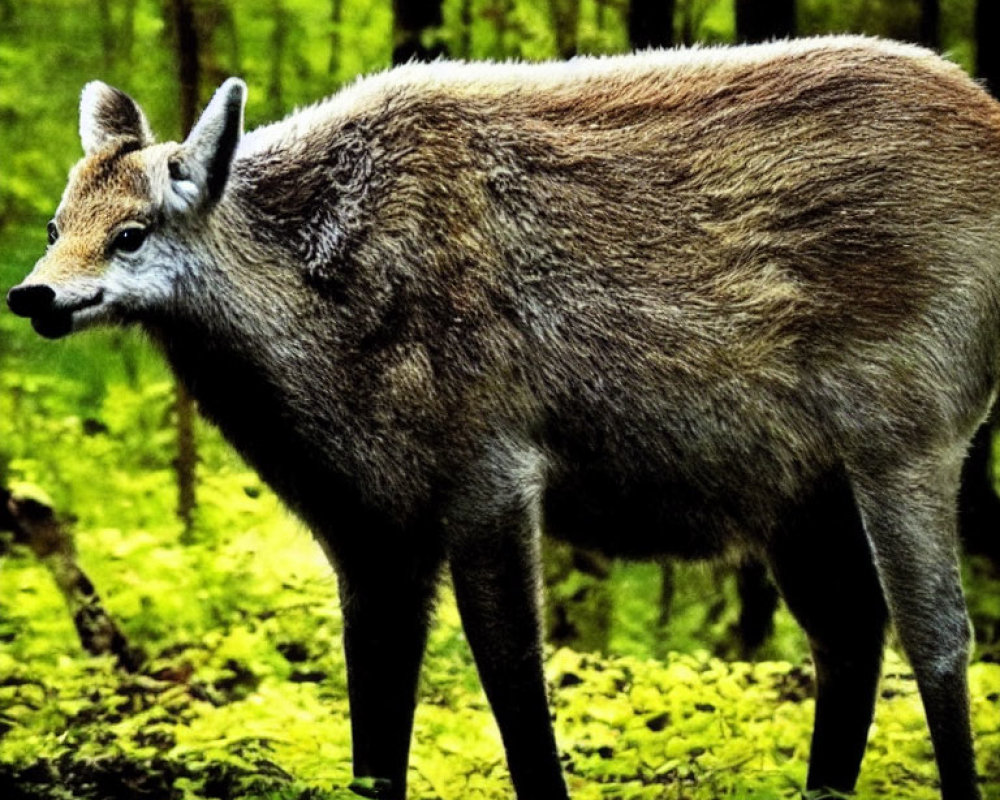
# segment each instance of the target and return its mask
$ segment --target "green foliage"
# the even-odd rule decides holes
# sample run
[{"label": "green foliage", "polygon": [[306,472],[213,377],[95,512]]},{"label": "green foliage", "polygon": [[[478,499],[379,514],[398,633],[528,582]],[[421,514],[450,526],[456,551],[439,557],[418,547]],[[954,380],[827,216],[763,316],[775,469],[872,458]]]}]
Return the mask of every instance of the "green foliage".
[{"label": "green foliage", "polygon": [[[611,584],[615,611],[610,638],[609,652],[643,658],[663,658],[674,652],[692,653],[708,648],[719,657],[737,658],[739,648],[734,633],[740,606],[734,570],[703,563],[680,563],[675,566],[675,593],[669,620],[665,627],[660,623],[657,601],[660,591],[661,574],[658,565],[649,563],[628,563],[615,565]],[[775,632],[757,655],[760,659],[800,662],[808,651],[802,630],[782,604],[775,617]]]},{"label": "green foliage", "polygon": [[[0,655],[0,774],[49,785],[51,776],[100,775],[114,767],[152,792],[171,776],[187,797],[339,797],[350,779],[345,695],[331,585],[316,580],[290,585],[272,610],[257,608],[169,645],[139,677],[122,677],[107,660],[6,652]],[[630,657],[600,658],[563,649],[550,654],[547,670],[571,790],[578,800],[684,797],[791,798],[801,796],[813,707],[808,669],[785,662],[729,663],[698,653],[652,661]],[[499,736],[474,677],[451,598],[447,594],[431,644],[418,712],[410,777],[415,797],[500,798],[510,796]],[[912,675],[896,656],[890,656],[860,786],[861,796],[936,797],[935,777],[923,715]],[[1000,666],[976,663],[971,670],[973,712],[983,776],[1000,776],[1000,721],[996,713]],[[30,589],[32,581],[11,581],[11,575],[43,574],[30,560],[14,559],[5,570],[0,589],[26,610],[13,641],[44,638],[50,621],[65,618],[52,594]],[[253,579],[266,581],[270,565],[258,562]],[[96,791],[77,797],[108,797]],[[988,787],[986,797],[1000,797]]]}]

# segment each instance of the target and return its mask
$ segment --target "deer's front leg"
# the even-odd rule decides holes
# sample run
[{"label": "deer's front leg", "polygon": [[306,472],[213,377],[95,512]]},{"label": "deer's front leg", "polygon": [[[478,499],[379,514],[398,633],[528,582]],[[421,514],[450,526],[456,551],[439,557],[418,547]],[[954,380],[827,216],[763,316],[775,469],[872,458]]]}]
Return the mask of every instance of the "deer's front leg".
[{"label": "deer's front leg", "polygon": [[392,800],[404,800],[406,792],[406,774],[419,674],[438,564],[438,560],[408,555],[386,546],[367,558],[356,558],[338,564],[339,589],[344,621],[344,639],[351,718],[354,779],[350,787],[361,796]]},{"label": "deer's front leg", "polygon": [[548,705],[543,672],[540,600],[538,481],[532,471],[538,466],[531,452],[505,451],[487,458],[482,472],[474,476],[449,511],[446,523],[446,545],[459,611],[483,685],[502,734],[511,776],[519,800],[563,800],[568,797],[560,766]]}]

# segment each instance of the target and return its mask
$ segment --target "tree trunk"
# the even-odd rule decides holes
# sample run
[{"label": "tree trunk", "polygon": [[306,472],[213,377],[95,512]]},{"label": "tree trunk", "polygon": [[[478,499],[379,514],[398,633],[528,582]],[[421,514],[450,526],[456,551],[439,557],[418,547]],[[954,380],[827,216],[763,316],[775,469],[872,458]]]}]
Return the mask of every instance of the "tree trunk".
[{"label": "tree trunk", "polygon": [[1000,37],[1000,4],[995,0],[977,0],[975,21],[976,53],[976,75],[985,81],[987,87],[994,96],[1000,98]]},{"label": "tree trunk", "polygon": [[[205,85],[214,88],[231,75],[240,72],[240,56],[239,39],[233,12],[225,0],[187,0],[192,12],[192,21],[195,33],[196,57],[198,64],[198,100]],[[220,60],[219,53],[225,53],[226,57]],[[195,102],[195,112],[200,104]]]},{"label": "tree trunk", "polygon": [[239,36],[235,16],[231,7],[225,0],[196,0],[194,8],[198,34],[198,56],[201,64],[200,87],[209,86],[213,88],[230,76],[241,72],[241,56]]},{"label": "tree trunk", "polygon": [[280,0],[273,0],[272,5],[273,24],[270,43],[271,59],[271,67],[268,88],[268,99],[271,117],[278,117],[285,113],[283,91],[283,77],[288,31],[287,11]]},{"label": "tree trunk", "polygon": [[330,40],[330,55],[328,65],[328,74],[335,75],[338,71],[340,63],[340,55],[342,47],[342,30],[341,32],[343,9],[343,0],[331,0],[331,8],[330,21],[331,25]]},{"label": "tree trunk", "polygon": [[423,41],[424,32],[430,29],[439,27],[443,24],[442,0],[393,0],[394,24],[394,44],[391,62],[395,65],[405,63],[410,60],[429,61],[446,54],[446,50],[443,44],[437,43],[428,46]]},{"label": "tree trunk", "polygon": [[199,40],[192,0],[171,0],[171,9],[175,48],[178,66],[181,136],[185,137],[195,123],[199,102],[200,77]]},{"label": "tree trunk", "polygon": [[[938,52],[941,48],[940,23],[940,0],[921,0],[921,11],[920,20],[919,43]],[[995,6],[997,0],[991,0]]]},{"label": "tree trunk", "polygon": [[459,40],[460,44],[458,55],[466,60],[471,59],[472,55],[471,35],[473,14],[472,11],[472,0],[461,0],[461,14],[460,21],[461,27]]},{"label": "tree trunk", "polygon": [[631,0],[628,13],[628,26],[629,42],[632,49],[659,48],[669,48],[674,44],[673,24],[675,0]]},{"label": "tree trunk", "polygon": [[548,0],[553,29],[555,36],[558,55],[564,59],[569,59],[576,55],[578,46],[577,31],[579,20],[580,0]]},{"label": "tree trunk", "polygon": [[789,38],[795,35],[795,0],[736,0],[736,37],[738,42],[743,43],[763,42],[773,39]]},{"label": "tree trunk", "polygon": [[697,30],[704,16],[704,9],[699,5],[698,0],[681,0],[680,4],[681,30],[681,41],[684,46],[690,47],[695,43]]},{"label": "tree trunk", "polygon": [[[199,87],[201,75],[199,56],[199,40],[192,0],[171,0],[171,8],[179,76],[181,137],[185,137],[194,125],[199,104]],[[178,496],[177,513],[184,527],[184,535],[187,539],[192,535],[196,500],[196,470],[197,456],[194,425],[194,400],[183,386],[178,381],[175,386],[175,410],[177,426],[177,453],[175,462]]]}]

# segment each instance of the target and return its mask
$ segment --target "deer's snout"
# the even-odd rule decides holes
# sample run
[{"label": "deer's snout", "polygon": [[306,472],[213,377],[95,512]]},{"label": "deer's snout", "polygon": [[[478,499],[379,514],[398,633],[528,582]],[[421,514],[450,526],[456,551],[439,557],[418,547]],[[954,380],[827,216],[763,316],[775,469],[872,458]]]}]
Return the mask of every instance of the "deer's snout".
[{"label": "deer's snout", "polygon": [[32,284],[12,287],[7,294],[7,304],[12,312],[23,317],[38,317],[51,310],[57,293],[50,286],[43,284]]}]

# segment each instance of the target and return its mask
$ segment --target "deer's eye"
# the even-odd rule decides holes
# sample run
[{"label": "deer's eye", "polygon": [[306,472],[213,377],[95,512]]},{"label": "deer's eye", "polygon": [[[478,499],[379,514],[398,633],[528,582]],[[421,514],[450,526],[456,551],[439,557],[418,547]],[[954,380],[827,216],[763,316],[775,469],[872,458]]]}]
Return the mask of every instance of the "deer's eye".
[{"label": "deer's eye", "polygon": [[122,229],[115,235],[111,243],[111,248],[113,251],[134,252],[140,248],[146,237],[148,230],[144,227],[133,226]]},{"label": "deer's eye", "polygon": [[49,245],[53,245],[59,237],[59,233],[58,228],[54,220],[50,220],[47,224],[47,240]]}]

